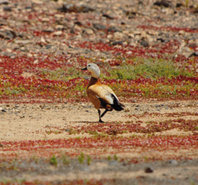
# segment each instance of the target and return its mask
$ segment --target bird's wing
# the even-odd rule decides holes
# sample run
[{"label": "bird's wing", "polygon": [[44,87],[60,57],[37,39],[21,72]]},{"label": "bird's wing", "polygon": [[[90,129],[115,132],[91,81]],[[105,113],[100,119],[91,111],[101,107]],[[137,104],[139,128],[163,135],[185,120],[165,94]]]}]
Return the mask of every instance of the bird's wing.
[{"label": "bird's wing", "polygon": [[94,96],[98,99],[102,99],[104,101],[109,104],[113,104],[113,100],[114,102],[112,94],[117,98],[117,97],[111,88],[106,85],[98,85],[96,84],[91,86],[87,89],[88,97],[89,95]]}]

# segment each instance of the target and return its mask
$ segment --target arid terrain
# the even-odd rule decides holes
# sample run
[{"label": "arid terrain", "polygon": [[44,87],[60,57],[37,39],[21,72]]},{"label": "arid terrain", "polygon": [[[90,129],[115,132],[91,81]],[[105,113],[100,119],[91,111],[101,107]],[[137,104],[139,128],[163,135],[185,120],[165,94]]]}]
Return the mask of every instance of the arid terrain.
[{"label": "arid terrain", "polygon": [[[83,179],[94,184],[117,184],[121,183],[126,184],[136,183],[171,184],[189,184],[198,182],[198,161],[197,136],[198,132],[193,129],[197,126],[198,115],[197,113],[198,101],[168,101],[162,102],[150,101],[133,103],[126,103],[125,111],[121,112],[110,112],[104,117],[105,123],[97,123],[98,116],[96,110],[89,103],[47,104],[2,104],[0,109],[4,110],[0,113],[1,131],[0,135],[1,143],[1,150],[0,157],[2,158],[0,178],[7,182],[14,178],[22,181],[37,182],[70,183],[75,180],[77,184]],[[50,158],[53,154],[57,156],[57,164],[50,164]],[[153,146],[154,141],[149,141],[149,136],[151,140],[155,137],[156,142]],[[106,144],[100,139],[101,138],[106,138]],[[83,152],[84,155],[81,163],[80,157]],[[177,125],[171,129],[171,124]],[[172,136],[170,141],[165,139]],[[80,139],[81,138],[82,142],[75,142]],[[134,145],[129,143],[134,141]],[[86,157],[89,156],[90,162]],[[160,140],[161,137],[166,140]],[[68,157],[70,156],[79,156],[77,157]],[[148,167],[148,172],[145,172]]]},{"label": "arid terrain", "polygon": [[[198,4],[197,0],[182,1],[178,0],[169,1],[165,0],[123,0],[84,0],[78,1],[56,0],[8,0],[0,1],[0,167],[0,185],[15,184],[52,184],[123,185],[150,184],[163,185],[170,184],[193,185],[198,184],[198,23]],[[86,90],[89,78],[89,74],[81,72],[81,68],[91,62],[97,63],[101,70],[101,82],[110,86],[125,106],[122,112],[110,111],[103,118],[104,123],[98,123],[98,112],[87,99]]]}]

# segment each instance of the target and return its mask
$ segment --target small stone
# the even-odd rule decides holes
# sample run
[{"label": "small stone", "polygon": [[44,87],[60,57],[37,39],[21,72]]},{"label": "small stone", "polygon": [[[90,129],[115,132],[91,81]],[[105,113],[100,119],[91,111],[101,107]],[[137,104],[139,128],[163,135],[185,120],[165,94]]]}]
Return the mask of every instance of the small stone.
[{"label": "small stone", "polygon": [[183,4],[179,2],[180,3],[176,3],[176,8],[181,8],[179,7],[185,6]]},{"label": "small stone", "polygon": [[165,39],[161,38],[157,38],[157,41],[159,41],[163,43],[164,41],[165,43]]},{"label": "small stone", "polygon": [[30,53],[27,53],[27,57],[32,57],[34,56]]},{"label": "small stone", "polygon": [[110,26],[107,30],[109,32],[120,32],[120,29],[114,26]]},{"label": "small stone", "polygon": [[4,11],[11,12],[12,10],[12,8],[7,6],[3,8]]},{"label": "small stone", "polygon": [[115,41],[110,44],[112,45],[114,46],[115,45],[122,45],[123,43],[123,41]]},{"label": "small stone", "polygon": [[94,34],[93,30],[88,28],[89,29],[84,29],[83,32],[84,33],[88,35],[90,35]]},{"label": "small stone", "polygon": [[4,4],[2,5],[8,5],[9,3],[9,1],[4,0],[0,0],[0,5]]},{"label": "small stone", "polygon": [[107,19],[113,20],[115,18],[105,13],[101,16],[108,18]]},{"label": "small stone", "polygon": [[52,33],[54,30],[51,28],[49,28],[41,31],[48,33]]},{"label": "small stone", "polygon": [[16,33],[14,31],[10,30],[0,30],[0,38],[1,38],[9,40],[14,39],[16,37]]},{"label": "small stone", "polygon": [[34,60],[34,62],[32,63],[37,64],[40,62],[37,60],[38,59]]},{"label": "small stone", "polygon": [[17,44],[20,44],[25,45],[31,42],[30,40],[17,40],[13,41]]},{"label": "small stone", "polygon": [[132,11],[127,11],[126,13],[126,17],[127,15],[129,19],[132,19],[136,17],[137,13],[138,12]]},{"label": "small stone", "polygon": [[44,17],[46,18],[42,18],[41,21],[44,22],[49,22],[50,20],[51,19]]},{"label": "small stone", "polygon": [[98,23],[94,23],[93,26],[95,29],[100,30],[106,30],[106,26]]},{"label": "small stone", "polygon": [[68,4],[64,3],[61,8],[58,8],[59,11],[67,13],[73,13],[71,12],[80,13],[85,13],[94,11],[94,9],[88,6],[83,5],[79,6],[78,6],[74,4]]},{"label": "small stone", "polygon": [[48,49],[52,48],[54,46],[50,45],[46,45],[45,48]]},{"label": "small stone", "polygon": [[59,36],[62,35],[62,31],[56,31],[52,34],[55,36]]},{"label": "small stone", "polygon": [[114,35],[114,39],[117,40],[124,40],[125,34],[124,34],[121,32],[115,32]]},{"label": "small stone", "polygon": [[134,53],[131,51],[127,51],[126,54],[128,55],[132,55]]},{"label": "small stone", "polygon": [[153,173],[155,171],[150,167],[146,167],[144,171],[146,173]]},{"label": "small stone", "polygon": [[179,163],[175,160],[169,160],[169,162],[168,160],[169,164],[176,165]]},{"label": "small stone", "polygon": [[142,45],[144,47],[149,47],[149,43],[144,39],[142,39],[139,41],[140,45]]},{"label": "small stone", "polygon": [[159,1],[154,2],[154,4],[153,5],[167,8],[172,6],[170,1],[164,0]]},{"label": "small stone", "polygon": [[29,78],[36,75],[33,74],[35,73],[26,72],[24,72],[20,75],[25,78]]}]

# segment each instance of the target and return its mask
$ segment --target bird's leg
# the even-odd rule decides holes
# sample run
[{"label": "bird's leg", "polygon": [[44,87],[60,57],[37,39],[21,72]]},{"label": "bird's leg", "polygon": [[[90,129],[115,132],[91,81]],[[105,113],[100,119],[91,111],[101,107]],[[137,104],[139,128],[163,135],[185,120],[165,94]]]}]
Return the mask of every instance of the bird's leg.
[{"label": "bird's leg", "polygon": [[99,121],[99,122],[103,122],[101,119],[101,115],[100,117],[101,112],[98,108]]},{"label": "bird's leg", "polygon": [[101,114],[100,118],[101,118],[105,115],[108,110],[106,108],[105,111]]},{"label": "bird's leg", "polygon": [[100,121],[98,122],[103,123],[103,121],[101,119],[102,116],[104,116],[104,112],[101,116],[101,112],[98,108],[99,120]]}]

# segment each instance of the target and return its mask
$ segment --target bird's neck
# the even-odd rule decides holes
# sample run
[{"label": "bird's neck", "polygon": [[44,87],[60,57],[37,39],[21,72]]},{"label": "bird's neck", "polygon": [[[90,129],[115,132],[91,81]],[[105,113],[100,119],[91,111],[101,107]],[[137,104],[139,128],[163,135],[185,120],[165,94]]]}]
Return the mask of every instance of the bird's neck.
[{"label": "bird's neck", "polygon": [[91,77],[90,81],[89,82],[88,87],[97,83],[99,83],[99,79],[94,77]]}]

